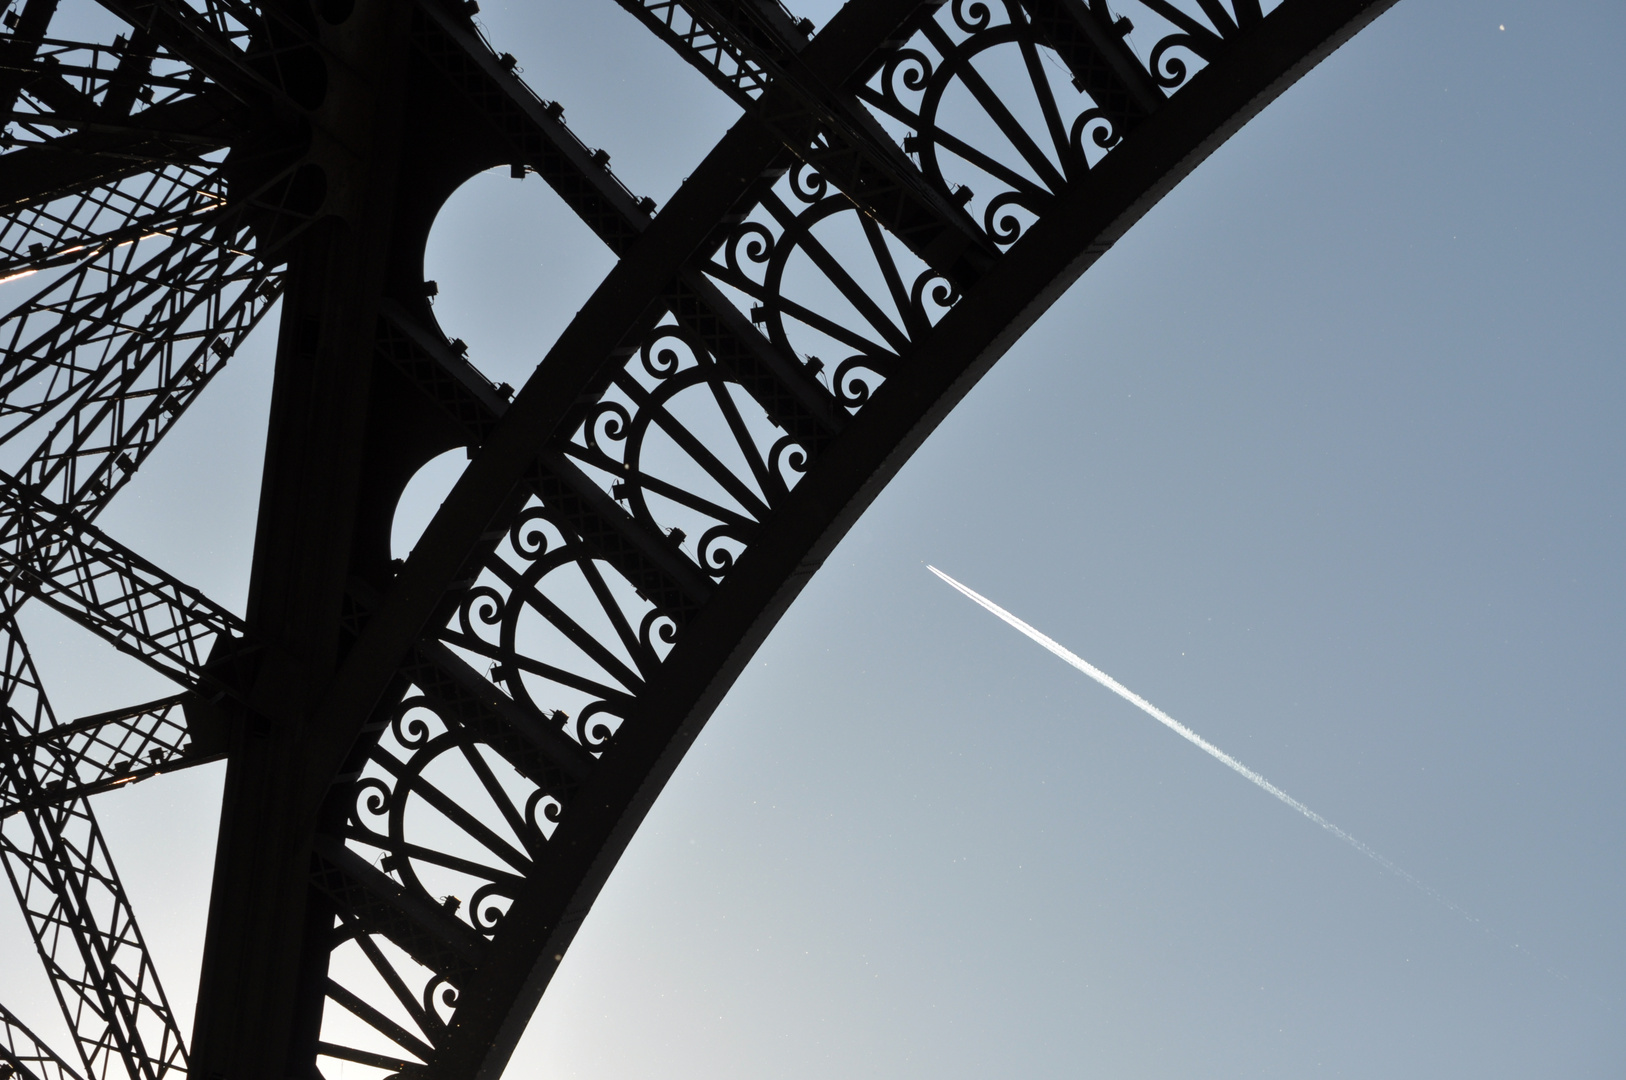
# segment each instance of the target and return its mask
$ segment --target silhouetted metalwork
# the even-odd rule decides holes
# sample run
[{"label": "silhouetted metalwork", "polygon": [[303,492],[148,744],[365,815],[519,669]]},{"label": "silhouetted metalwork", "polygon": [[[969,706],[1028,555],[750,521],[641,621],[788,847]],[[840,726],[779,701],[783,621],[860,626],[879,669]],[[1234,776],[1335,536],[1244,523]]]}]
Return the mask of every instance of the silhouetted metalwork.
[{"label": "silhouetted metalwork", "polygon": [[[631,192],[483,36],[469,0],[7,0],[0,16],[0,277],[8,307],[0,334],[0,853],[75,1042],[71,1066],[0,1007],[0,1078],[316,1077],[331,1060],[398,1077],[496,1077],[627,840],[732,680],[819,563],[914,448],[1004,350],[1157,199],[1274,96],[1393,2],[1389,0],[864,0],[817,28],[769,0],[616,0],[738,106],[741,117],[662,209]],[[492,384],[435,318],[421,257],[433,216],[460,183],[490,167],[540,176],[618,257],[615,267],[518,390]],[[99,530],[93,521],[274,306],[280,305],[271,417],[247,609],[233,613]],[[229,763],[192,1045],[165,997],[88,799],[171,770],[223,758]],[[14,616],[40,600],[177,683],[178,695],[67,723],[56,720]],[[390,559],[390,524],[402,487],[427,460],[465,446],[470,463],[407,560]]]}]

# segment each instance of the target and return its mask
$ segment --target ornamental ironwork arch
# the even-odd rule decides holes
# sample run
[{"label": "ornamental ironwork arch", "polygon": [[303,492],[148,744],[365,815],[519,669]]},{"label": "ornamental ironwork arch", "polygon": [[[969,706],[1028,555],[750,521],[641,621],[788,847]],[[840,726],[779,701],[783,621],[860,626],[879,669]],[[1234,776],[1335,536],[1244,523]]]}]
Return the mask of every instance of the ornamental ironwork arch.
[{"label": "ornamental ironwork arch", "polygon": [[[735,102],[741,116],[663,208],[632,193],[484,37],[471,0],[6,0],[1,18],[0,271],[13,305],[0,324],[0,851],[75,1043],[52,1050],[0,1005],[0,1075],[36,1079],[317,1077],[336,1060],[403,1077],[496,1077],[628,838],[730,683],[832,546],[948,410],[1070,283],[1216,146],[1393,0],[879,0],[848,4],[818,31],[773,0],[616,0]],[[540,176],[617,257],[608,275],[519,389],[495,385],[434,320],[422,254],[433,215],[460,183],[492,167]],[[280,303],[269,432],[247,609],[230,611],[99,530],[93,521],[253,331]],[[192,1043],[168,1003],[88,800],[116,786],[223,757],[229,764]],[[45,603],[175,682],[175,696],[69,722],[54,715],[14,619],[25,602]],[[422,464],[460,446],[470,462],[407,559],[391,560],[388,531],[401,489]]]}]

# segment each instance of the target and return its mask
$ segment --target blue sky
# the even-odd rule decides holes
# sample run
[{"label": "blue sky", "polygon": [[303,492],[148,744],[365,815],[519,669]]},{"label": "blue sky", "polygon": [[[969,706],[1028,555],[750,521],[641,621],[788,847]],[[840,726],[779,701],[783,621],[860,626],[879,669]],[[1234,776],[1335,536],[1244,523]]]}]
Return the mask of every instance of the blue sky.
[{"label": "blue sky", "polygon": [[[544,998],[511,1075],[618,1077],[1615,1077],[1626,1067],[1623,829],[1626,457],[1621,188],[1626,7],[1575,0],[1404,0],[1223,146],[1074,287],[949,417],[834,553],[726,699],[629,849]],[[732,120],[735,110],[611,3],[482,3],[487,32],[636,191],[664,200]],[[518,384],[608,267],[608,258],[541,183],[501,173],[476,178],[448,204],[429,246],[440,321],[493,377]],[[229,604],[244,596],[263,437],[270,341],[245,351],[106,516],[103,526]],[[171,991],[189,1017],[221,774],[212,767],[101,797],[98,807]],[[1479,927],[1431,901],[981,611],[926,573],[929,561],[1006,606],[1476,915]],[[25,620],[64,716],[161,694],[162,686],[45,612]],[[5,999],[31,1019],[50,1016],[14,912],[0,912]],[[456,470],[449,458],[415,484],[397,522],[405,548]],[[791,5],[821,23],[836,6]]]}]

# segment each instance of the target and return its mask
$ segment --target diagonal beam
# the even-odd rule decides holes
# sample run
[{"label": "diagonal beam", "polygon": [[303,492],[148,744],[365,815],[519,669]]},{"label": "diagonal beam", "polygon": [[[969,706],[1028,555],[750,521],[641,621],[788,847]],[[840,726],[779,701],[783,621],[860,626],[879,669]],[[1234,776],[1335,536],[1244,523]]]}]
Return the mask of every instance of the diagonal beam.
[{"label": "diagonal beam", "polygon": [[23,426],[63,409],[16,475],[20,486],[43,493],[73,511],[93,517],[136,472],[161,440],[222,369],[280,296],[280,277],[248,252],[230,243],[210,244],[143,315],[145,325],[111,332],[109,344],[116,345],[88,364],[78,358],[81,351],[95,356],[102,341],[63,342],[19,375],[17,393],[0,398],[0,421],[11,428],[0,441],[12,439]]},{"label": "diagonal beam", "polygon": [[1113,18],[1103,0],[1022,0],[1022,5],[1036,30],[1056,51],[1071,72],[1076,88],[1089,94],[1112,120],[1115,130],[1126,133],[1162,104],[1166,96],[1123,40],[1134,27],[1128,18]]},{"label": "diagonal beam", "polygon": [[636,198],[609,169],[608,155],[592,151],[564,124],[562,106],[542,100],[506,65],[469,24],[448,14],[435,0],[420,0],[413,11],[413,47],[494,127],[511,165],[530,167],[544,179],[611,250],[620,255],[648,224],[654,200]]},{"label": "diagonal beam", "polygon": [[[985,272],[997,255],[997,249],[949,192],[941,191],[910,161],[875,119],[845,87],[848,79],[834,80],[805,62],[807,38],[776,6],[755,0],[682,0],[687,17],[748,62],[764,91],[753,97],[738,91],[732,95],[753,116],[777,135],[790,153],[820,173],[925,261],[964,289]],[[651,6],[638,0],[617,0],[649,25],[655,18]],[[687,45],[678,45],[682,54],[710,74],[720,71]],[[922,3],[894,36],[904,36],[910,26],[941,3]],[[672,44],[671,33],[656,31]]]},{"label": "diagonal beam", "polygon": [[[549,505],[559,510],[586,544],[680,623],[710,596],[713,585],[671,541],[632,517],[563,454],[550,453],[527,480],[529,489]],[[468,362],[454,355],[402,309],[386,304],[382,315],[378,350],[468,432],[471,446],[478,446],[496,425],[508,405]]]},{"label": "diagonal beam", "polygon": [[290,82],[297,82],[302,64],[292,58],[311,48],[308,31],[276,4],[255,4],[238,0],[204,0],[196,7],[178,0],[97,0],[105,8],[134,27],[143,29],[157,42],[259,115],[284,121],[293,119],[298,109],[290,94]]},{"label": "diagonal beam", "polygon": [[[577,789],[594,762],[588,750],[561,733],[559,722],[506,695],[438,639],[428,637],[418,643],[401,665],[402,681],[416,687],[418,693],[434,703],[436,710],[459,726],[479,732],[482,739],[499,750],[515,769],[548,789],[566,794]],[[350,600],[360,608],[375,609],[378,597],[358,581],[351,581]]]},{"label": "diagonal beam", "polygon": [[85,800],[63,806],[25,812],[7,820],[23,822],[26,827],[0,829],[0,853],[60,1004],[78,1042],[87,1073],[98,1080],[128,1076],[142,1080],[158,1080],[185,1065],[184,1044],[115,871],[105,842]]},{"label": "diagonal beam", "polygon": [[[198,220],[180,220],[181,234],[154,254],[148,246],[123,242],[118,230],[76,258],[79,265],[7,314],[1,326],[9,347],[0,363],[0,442],[7,442],[116,369],[142,363],[171,345],[161,337],[166,330],[173,336],[215,291],[213,278],[245,269],[230,248],[231,234],[214,215],[205,214]],[[177,196],[185,200],[192,192],[183,189]]]},{"label": "diagonal beam", "polygon": [[[152,63],[157,57],[157,44],[151,32],[139,26],[133,31],[111,77],[102,101],[102,108],[108,116],[127,116],[142,97],[144,90],[149,92],[153,80]],[[190,71],[186,74],[190,82]]]},{"label": "diagonal beam", "polygon": [[57,138],[48,144],[25,147],[0,156],[0,212],[7,212],[78,192],[171,163],[199,164],[205,155],[228,146],[236,133],[214,103],[200,96],[148,108],[127,122],[109,130],[85,130]]},{"label": "diagonal beam", "polygon": [[587,749],[560,733],[558,722],[548,722],[502,693],[440,641],[427,640],[420,642],[403,666],[403,671],[444,717],[473,732],[539,786],[558,793],[561,799],[569,798],[584,782],[594,763]]},{"label": "diagonal beam", "polygon": [[28,95],[47,107],[48,111],[31,112],[22,114],[12,113],[12,118],[29,126],[42,125],[64,131],[85,128],[119,131],[124,125],[115,122],[116,118],[102,113],[94,98],[73,85],[56,69],[59,65],[48,63],[32,65],[34,70],[24,74],[24,86]]},{"label": "diagonal beam", "polygon": [[27,591],[87,629],[185,687],[213,694],[226,688],[203,667],[210,649],[221,637],[242,638],[246,630],[240,618],[121,545],[78,515],[50,502],[0,472],[0,514],[7,521],[0,535],[0,582]]},{"label": "diagonal beam", "polygon": [[[82,260],[86,252],[107,242],[135,240],[178,222],[185,214],[185,202],[178,198],[183,192],[197,199],[217,180],[218,170],[211,162],[203,165],[171,164],[150,170],[144,178],[133,183],[127,178],[103,184],[94,183],[60,199],[53,198],[31,206],[16,206],[5,212],[0,229],[0,280],[24,277],[43,270],[68,266]],[[0,158],[0,174],[5,170],[5,159]]]},{"label": "diagonal beam", "polygon": [[616,0],[626,10],[739,105],[749,110],[773,79],[773,73],[763,66],[761,54],[764,45],[771,49],[783,44],[796,52],[805,47],[812,23],[795,21],[779,4],[756,4],[756,13],[762,22],[750,27],[765,32],[766,40],[761,36],[745,37],[738,26],[721,21],[714,6],[685,0]]},{"label": "diagonal beam", "polygon": [[[652,200],[636,201],[609,169],[606,161],[589,150],[564,124],[560,107],[541,101],[522,80],[508,71],[474,31],[426,0],[414,15],[414,46],[491,122],[507,150],[509,162],[536,170],[618,256],[649,227]],[[717,356],[762,403],[773,420],[814,450],[842,427],[847,417],[830,395],[795,357],[784,355],[755,328],[703,273],[685,271],[668,292],[668,308],[682,325],[699,335]]]},{"label": "diagonal beam", "polygon": [[0,1004],[0,1080],[6,1080],[4,1069],[9,1066],[18,1080],[81,1080],[81,1076],[2,1004]]},{"label": "diagonal beam", "polygon": [[[7,723],[0,739],[0,818],[6,818],[4,857],[54,989],[77,1037],[89,1074],[157,1078],[185,1065],[184,1046],[86,797],[145,776],[219,756],[219,739],[175,738],[180,710],[172,700],[58,727],[40,689],[33,685],[38,705],[32,728]],[[85,392],[23,467],[34,492],[54,485],[87,517],[100,509],[148,454],[275,299],[275,289],[261,291],[268,272],[207,214],[191,239],[207,252],[200,273],[181,283],[190,294],[183,302],[154,304],[146,318],[158,320],[153,341],[137,335],[80,385]],[[11,615],[17,590],[10,587],[0,637],[28,671],[14,679],[7,698],[15,709],[22,700],[15,684],[37,683]],[[111,246],[126,239],[116,232],[97,237],[51,236],[49,211],[40,211],[15,242],[30,243],[43,234],[62,248],[87,241]],[[162,205],[133,225],[139,237],[173,228]],[[200,205],[185,180],[175,205],[183,215]],[[136,630],[154,630],[150,620]]]},{"label": "diagonal beam", "polygon": [[[186,1067],[185,1046],[89,802],[81,799],[46,808],[27,809],[0,821],[0,856],[90,1080],[158,1080]],[[0,730],[11,742],[53,729],[57,723],[22,639],[7,624],[0,633],[0,694],[8,705],[0,714]],[[9,762],[21,775],[20,788],[38,790],[34,759],[26,754]]]},{"label": "diagonal beam", "polygon": [[472,927],[405,888],[333,837],[317,837],[312,854],[313,880],[317,888],[335,900],[359,925],[362,932],[381,934],[428,968],[459,986],[471,978],[487,951],[487,942]]},{"label": "diagonal beam", "polygon": [[10,113],[26,80],[26,71],[44,38],[59,0],[26,0],[11,33],[0,47],[0,113]]}]

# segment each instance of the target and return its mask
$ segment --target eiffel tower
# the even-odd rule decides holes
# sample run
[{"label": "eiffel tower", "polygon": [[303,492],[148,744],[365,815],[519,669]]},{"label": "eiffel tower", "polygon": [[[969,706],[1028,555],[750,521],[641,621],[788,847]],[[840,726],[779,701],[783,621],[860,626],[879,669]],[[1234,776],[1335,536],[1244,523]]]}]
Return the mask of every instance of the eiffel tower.
[{"label": "eiffel tower", "polygon": [[[663,207],[630,191],[482,33],[475,0],[7,0],[3,10],[0,275],[8,289],[0,356],[0,854],[75,1044],[51,1048],[0,1005],[0,1077],[41,1080],[317,1078],[347,1067],[403,1079],[498,1077],[603,882],[707,717],[821,561],[922,440],[1008,347],[1155,202],[1258,111],[1394,0],[851,0],[820,28],[771,0],[619,0],[626,34],[654,34],[734,102],[739,118]],[[434,215],[461,183],[490,168],[540,177],[613,253],[614,266],[517,391],[483,376],[479,357],[437,325],[422,259]],[[96,518],[271,312],[277,345],[261,498],[246,609],[226,608],[96,527]],[[92,795],[222,758],[228,765],[191,1043],[167,1000],[92,808]],[[77,720],[56,717],[16,623],[24,604],[44,603],[175,683],[172,696]],[[400,492],[425,462],[464,447],[469,463],[407,559],[391,559],[390,526]]]}]

